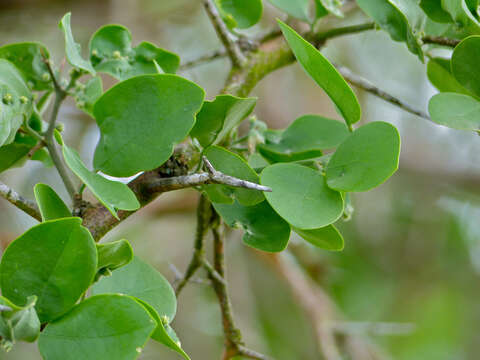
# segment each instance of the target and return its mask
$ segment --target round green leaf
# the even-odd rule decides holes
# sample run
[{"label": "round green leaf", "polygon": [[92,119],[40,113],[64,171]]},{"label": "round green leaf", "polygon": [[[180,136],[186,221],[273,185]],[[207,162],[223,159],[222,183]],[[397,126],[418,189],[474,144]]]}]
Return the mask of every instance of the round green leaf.
[{"label": "round green leaf", "polygon": [[26,42],[22,43],[18,43],[10,44],[0,47],[0,57],[14,63],[22,73],[27,84],[29,84],[31,89],[40,91],[43,90],[48,90],[52,88],[51,78],[44,60],[44,56],[47,60],[50,57],[48,51],[44,45],[34,42]]},{"label": "round green leaf", "polygon": [[318,229],[308,230],[294,229],[294,231],[304,239],[313,245],[320,248],[327,250],[334,251],[338,251],[343,250],[344,246],[344,239],[340,233],[334,225],[330,225]]},{"label": "round green leaf", "polygon": [[84,111],[89,115],[93,116],[93,105],[103,93],[103,87],[102,80],[100,76],[95,76],[88,80],[85,84],[75,88],[75,99],[77,107]]},{"label": "round green leaf", "polygon": [[480,131],[480,102],[471,96],[454,93],[441,93],[431,97],[429,104],[429,112],[433,121],[437,123],[454,129]]},{"label": "round green leaf", "polygon": [[156,323],[144,306],[131,297],[114,294],[91,297],[79,304],[63,317],[56,321],[49,324],[41,334],[39,340],[39,349],[42,356],[45,360],[67,360],[90,359],[115,360],[129,360],[136,359],[140,354],[143,347],[156,327]]},{"label": "round green leaf", "polygon": [[349,126],[360,120],[361,114],[360,106],[356,97],[353,91],[333,65],[312,45],[304,39],[289,26],[278,20],[279,25],[290,47],[303,68],[328,95],[335,104]]},{"label": "round green leaf", "polygon": [[381,184],[385,181],[397,170],[398,166],[400,150],[400,137],[396,128],[389,123],[381,122],[374,122],[363,126],[354,131],[338,148],[329,161],[326,171],[327,184],[333,189],[349,192],[352,191],[367,191]]},{"label": "round green leaf", "polygon": [[[218,146],[210,146],[203,153],[212,164],[216,170],[228,175],[251,182],[258,183],[259,179],[257,174],[248,164],[245,160],[238,155]],[[249,206],[254,205],[263,201],[264,197],[262,191],[253,190],[242,188],[237,188],[224,185],[207,185],[203,187],[213,202],[214,200],[225,199],[222,203],[230,203],[233,196],[243,205]]]},{"label": "round green leaf", "polygon": [[439,58],[433,58],[428,62],[427,69],[427,74],[428,78],[432,84],[434,86],[441,92],[453,92],[471,95],[470,91],[469,91],[459,83],[453,75],[451,71],[451,62],[449,59]]},{"label": "round green leaf", "polygon": [[39,183],[35,185],[34,190],[35,197],[41,214],[43,221],[53,220],[61,218],[71,217],[72,215],[71,211],[68,208],[63,201],[53,189],[48,185]]},{"label": "round green leaf", "polygon": [[283,218],[294,227],[302,229],[316,229],[330,224],[334,222],[342,215],[343,209],[343,199],[340,193],[327,187],[324,176],[319,172],[307,167],[301,165],[288,163],[279,163],[265,168],[261,174],[261,183],[271,188],[273,192],[265,193],[265,197],[275,211]]},{"label": "round green leaf", "polygon": [[264,144],[259,145],[258,149],[261,154],[270,160],[281,162],[295,161],[318,157],[322,155],[322,150],[337,147],[350,134],[345,124],[335,120],[329,119],[316,115],[306,115],[297,119],[279,136],[274,138],[273,141],[268,141]]},{"label": "round green leaf", "polygon": [[72,32],[71,27],[71,13],[66,13],[59,23],[59,28],[63,31],[65,39],[65,52],[67,60],[71,66],[79,69],[89,73],[95,76],[95,71],[91,64],[89,60],[83,59],[81,52],[81,48],[79,44],[75,42]]},{"label": "round green leaf", "polygon": [[460,84],[464,86],[468,90],[472,91],[475,95],[480,96],[480,36],[472,36],[465,39],[456,46],[452,55],[451,64],[453,74]]},{"label": "round green leaf", "polygon": [[470,10],[466,0],[441,0],[443,9],[448,12],[454,21],[456,28],[464,31],[468,34],[480,34],[480,23]]},{"label": "round green leaf", "polygon": [[81,226],[82,219],[78,218],[66,218],[42,223],[30,229],[10,244],[3,255],[0,267],[0,282],[3,295],[15,303],[24,304],[29,296],[35,295],[39,298],[36,307],[40,319],[42,323],[50,321],[62,315],[71,308],[90,285],[96,272],[97,264],[97,255],[94,241],[88,230]]},{"label": "round green leaf", "polygon": [[266,200],[254,206],[243,206],[236,201],[232,205],[213,203],[215,209],[230,227],[241,227],[244,231],[243,242],[247,245],[260,250],[268,252],[279,252],[284,250],[287,246],[290,235],[290,225],[278,215],[271,207]]},{"label": "round green leaf", "polygon": [[90,59],[94,67],[97,71],[107,73],[120,80],[124,80],[137,75],[148,74],[156,74],[157,70],[154,61],[156,62],[165,73],[175,73],[179,66],[180,60],[177,55],[163,49],[159,48],[148,42],[143,42],[133,49],[132,44],[132,37],[130,32],[126,27],[119,25],[106,25],[97,30],[93,35],[90,41]]},{"label": "round green leaf", "polygon": [[112,276],[100,278],[102,279],[92,287],[92,294],[119,293],[135,297],[147,303],[155,309],[161,318],[165,316],[169,319],[168,323],[172,321],[176,312],[176,299],[174,291],[168,281],[154,268],[137,257],[134,257],[132,261],[127,265],[113,272]]},{"label": "round green leaf", "polygon": [[101,132],[101,137],[95,152],[94,162],[95,168],[109,175],[120,177],[132,176],[139,172],[151,170],[163,164],[173,154],[173,146],[184,139],[192,128],[195,122],[195,115],[199,110],[204,100],[204,91],[194,83],[175,75],[163,74],[137,76],[119,83],[103,94],[94,106],[94,115]]},{"label": "round green leaf", "polygon": [[222,17],[229,28],[239,28],[241,29],[248,28],[256,24],[261,18],[263,10],[263,6],[261,0],[215,0],[220,13],[221,13]]}]

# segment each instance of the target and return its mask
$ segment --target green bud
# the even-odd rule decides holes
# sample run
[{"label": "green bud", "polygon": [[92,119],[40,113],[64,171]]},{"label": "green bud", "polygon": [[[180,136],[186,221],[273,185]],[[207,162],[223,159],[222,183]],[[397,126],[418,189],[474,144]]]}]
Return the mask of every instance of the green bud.
[{"label": "green bud", "polygon": [[58,123],[57,123],[55,128],[60,132],[62,132],[64,129],[64,124],[60,122]]},{"label": "green bud", "polygon": [[28,98],[26,96],[22,96],[19,98],[21,103],[23,104],[27,104],[28,102]]},{"label": "green bud", "polygon": [[91,52],[91,55],[95,57],[98,57],[98,51],[95,49],[94,48]]},{"label": "green bud", "polygon": [[120,51],[116,50],[113,52],[113,57],[116,59],[121,59],[121,55]]},{"label": "green bud", "polygon": [[50,79],[50,74],[45,72],[45,73],[42,74],[42,80],[45,81],[49,81]]},{"label": "green bud", "polygon": [[10,94],[8,93],[3,96],[3,103],[6,104],[11,104],[13,101],[13,96]]},{"label": "green bud", "polygon": [[163,325],[168,325],[170,321],[169,317],[167,315],[163,315],[161,318],[161,321]]}]

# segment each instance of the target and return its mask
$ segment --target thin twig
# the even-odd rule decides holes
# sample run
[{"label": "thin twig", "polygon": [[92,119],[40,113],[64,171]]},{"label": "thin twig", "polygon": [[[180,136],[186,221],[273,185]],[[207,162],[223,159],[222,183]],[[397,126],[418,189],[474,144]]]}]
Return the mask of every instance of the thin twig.
[{"label": "thin twig", "polygon": [[44,59],[44,60],[53,82],[55,90],[55,98],[53,107],[49,122],[49,125],[45,134],[44,140],[46,144],[53,162],[66,188],[66,189],[73,201],[76,199],[76,193],[75,186],[72,180],[56,146],[54,138],[54,132],[60,107],[67,94],[65,90],[58,84],[49,59]]},{"label": "thin twig", "polygon": [[228,30],[219,13],[213,1],[214,0],[204,0],[204,6],[209,17],[214,27],[218,37],[224,45],[234,67],[242,67],[246,62],[246,58],[238,45],[230,36]]},{"label": "thin twig", "polygon": [[315,43],[316,47],[323,46],[326,41],[340,36],[349,35],[357,33],[375,29],[375,22],[369,22],[367,23],[361,24],[342,27],[335,28],[324,31],[317,34],[313,36],[313,42]]},{"label": "thin twig", "polygon": [[448,47],[453,47],[457,46],[460,42],[460,40],[445,37],[429,36],[427,35],[422,38],[423,43],[426,44],[433,44],[440,45]]},{"label": "thin twig", "polygon": [[431,121],[430,116],[424,112],[420,110],[416,109],[412,106],[381,89],[376,86],[368,80],[360,76],[355,74],[349,69],[343,66],[335,66],[340,73],[349,83],[370,93],[410,113],[425,119]]},{"label": "thin twig", "polygon": [[203,264],[205,255],[204,246],[204,240],[205,236],[208,231],[211,222],[212,210],[210,202],[206,199],[205,195],[202,194],[199,199],[197,210],[197,226],[194,244],[194,252],[183,277],[176,287],[175,292],[177,297],[185,286],[196,272]]},{"label": "thin twig", "polygon": [[42,140],[40,141],[38,141],[36,145],[30,149],[27,155],[27,157],[31,159],[36,152],[41,149],[45,146],[46,146],[45,142]]},{"label": "thin twig", "polygon": [[18,208],[34,218],[39,221],[42,221],[42,218],[36,203],[30,200],[24,198],[14,190],[12,189],[2,182],[0,182],[0,196],[4,198],[12,204]]},{"label": "thin twig", "polygon": [[213,52],[199,57],[199,58],[189,61],[185,63],[180,66],[180,70],[183,70],[197,66],[202,64],[211,62],[217,59],[219,59],[223,58],[227,55],[226,51],[222,50],[218,50]]},{"label": "thin twig", "polygon": [[208,172],[205,172],[169,178],[161,178],[157,179],[148,185],[148,190],[158,192],[164,192],[209,184],[220,184],[260,191],[271,192],[271,188],[248,181],[240,179],[224,174],[213,167],[206,157],[202,158],[207,168]]}]

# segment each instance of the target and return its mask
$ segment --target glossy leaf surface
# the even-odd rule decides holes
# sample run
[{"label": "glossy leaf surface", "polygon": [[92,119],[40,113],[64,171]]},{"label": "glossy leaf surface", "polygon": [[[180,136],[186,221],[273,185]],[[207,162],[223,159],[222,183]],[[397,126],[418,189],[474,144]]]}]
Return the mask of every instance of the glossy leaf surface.
[{"label": "glossy leaf surface", "polygon": [[3,255],[0,267],[0,279],[2,294],[16,304],[25,304],[29,296],[36,295],[38,299],[36,306],[37,313],[42,323],[50,321],[62,315],[72,308],[76,302],[91,283],[97,267],[97,255],[94,241],[88,230],[81,226],[81,218],[67,218],[44,222],[30,229],[10,244]]},{"label": "glossy leaf surface", "polygon": [[164,163],[173,154],[173,146],[184,139],[193,127],[196,113],[200,110],[204,96],[204,91],[194,83],[175,75],[163,74],[137,76],[119,83],[111,88],[94,104],[94,115],[101,132],[101,137],[95,152],[94,163],[95,168],[111,176],[123,177],[132,176],[139,172],[153,169]]},{"label": "glossy leaf surface", "polygon": [[325,91],[335,104],[340,113],[344,118],[347,124],[351,125],[360,120],[361,114],[360,106],[354,92],[335,68],[315,47],[305,40],[289,26],[278,20],[281,29],[289,45],[297,59],[304,69],[315,81]]},{"label": "glossy leaf surface", "polygon": [[333,189],[349,192],[354,191],[367,191],[381,184],[385,181],[397,170],[398,166],[400,150],[400,138],[397,129],[389,123],[381,122],[374,122],[363,126],[354,131],[336,150],[329,162],[326,171],[327,184]]},{"label": "glossy leaf surface", "polygon": [[284,250],[287,246],[290,235],[290,225],[284,220],[274,211],[266,200],[254,206],[243,206],[236,201],[232,204],[223,204],[213,203],[215,209],[229,226],[233,228],[239,227],[244,229],[243,242],[247,245],[260,250],[268,252],[279,252]]},{"label": "glossy leaf surface", "polygon": [[90,60],[94,67],[97,71],[107,73],[120,80],[124,80],[137,75],[148,74],[156,74],[157,70],[154,61],[158,64],[161,69],[166,73],[175,73],[178,68],[180,61],[179,57],[175,54],[163,49],[157,47],[153,44],[148,42],[141,42],[137,47],[132,47],[132,37],[130,32],[126,27],[119,25],[106,25],[97,30],[90,40]]},{"label": "glossy leaf surface", "polygon": [[341,215],[343,211],[343,200],[340,193],[328,188],[324,176],[319,172],[310,168],[301,165],[288,163],[279,163],[268,167],[263,170],[261,174],[261,180],[262,184],[268,186],[272,189],[272,193],[265,193],[265,197],[275,211],[283,218],[294,227],[302,229],[316,229],[330,224],[336,221]]},{"label": "glossy leaf surface", "polygon": [[39,340],[39,350],[45,360],[74,360],[83,359],[126,360],[136,359],[156,326],[156,322],[142,305],[134,299],[128,296],[111,294],[105,295],[93,296],[82,302],[63,317],[56,321],[49,324],[41,334]]},{"label": "glossy leaf surface", "polygon": [[335,148],[350,134],[344,123],[316,115],[306,115],[297,119],[274,140],[258,146],[259,152],[268,159],[281,162],[295,161],[317,157],[322,155],[322,150]]},{"label": "glossy leaf surface", "polygon": [[480,102],[470,96],[456,93],[441,93],[431,97],[429,104],[429,112],[433,121],[437,123],[454,129],[480,131]]},{"label": "glossy leaf surface", "polygon": [[72,213],[55,191],[48,185],[39,183],[35,185],[34,190],[35,198],[39,207],[40,212],[42,216],[42,220],[45,221],[71,217]]}]

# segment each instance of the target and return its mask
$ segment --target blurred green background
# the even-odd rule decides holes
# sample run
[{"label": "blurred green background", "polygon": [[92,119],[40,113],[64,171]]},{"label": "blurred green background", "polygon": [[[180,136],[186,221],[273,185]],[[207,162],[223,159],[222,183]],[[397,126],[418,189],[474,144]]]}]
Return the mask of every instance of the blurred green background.
[{"label": "blurred green background", "polygon": [[[328,254],[292,237],[290,249],[307,267],[312,276],[336,302],[345,319],[340,325],[347,331],[366,336],[381,348],[385,359],[425,360],[478,359],[480,350],[480,307],[478,303],[480,275],[480,139],[476,134],[443,128],[404,112],[358,90],[363,110],[363,122],[383,120],[399,127],[402,139],[401,169],[386,183],[373,191],[353,195],[354,215],[352,221],[338,224],[346,240],[345,251]],[[184,63],[221,47],[198,0],[118,0],[90,1],[2,0],[0,4],[0,44],[23,41],[40,41],[47,45],[57,62],[63,59],[63,37],[56,25],[65,12],[72,11],[72,26],[75,37],[86,49],[90,35],[100,26],[109,23],[123,24],[131,29],[135,44],[145,39],[179,54]],[[272,271],[255,251],[245,247],[238,232],[232,232],[228,240],[228,275],[237,322],[249,346],[280,360],[319,359],[310,323],[282,278]],[[172,281],[174,277],[171,264],[183,271],[190,257],[193,238],[197,193],[192,190],[167,194],[110,233],[104,241],[125,237],[132,243],[137,254],[147,260]],[[426,78],[425,67],[401,44],[392,42],[384,32],[374,31],[330,41],[324,52],[331,60],[348,67],[391,93],[423,110],[434,91]],[[330,101],[297,64],[271,74],[253,91],[259,98],[256,115],[274,128],[283,128],[301,114],[315,113],[338,118]],[[191,284],[182,292],[174,325],[186,351],[196,360],[218,359],[222,350],[221,322],[218,305],[211,289],[203,284]],[[75,108],[70,100],[62,107],[59,119],[66,125],[66,141],[79,149],[86,163],[90,164],[98,133],[92,120]],[[10,170],[0,175],[0,179],[26,196],[33,198],[33,185],[38,182],[53,184],[65,196],[56,172],[33,162],[22,168]],[[229,69],[228,61],[221,59],[180,73],[206,88],[208,97],[212,98],[222,86]],[[33,220],[4,201],[0,201],[0,239],[3,247],[33,224]],[[0,359],[17,360],[41,359],[34,345],[18,344],[9,354],[0,352]],[[247,33],[255,36],[273,29],[275,17],[283,15],[266,3],[262,23]],[[139,359],[178,359],[177,355],[150,341]],[[364,22],[366,17],[358,10],[352,10],[343,24]],[[323,26],[328,27],[332,20],[325,20]],[[114,83],[105,78],[106,87]]]}]

